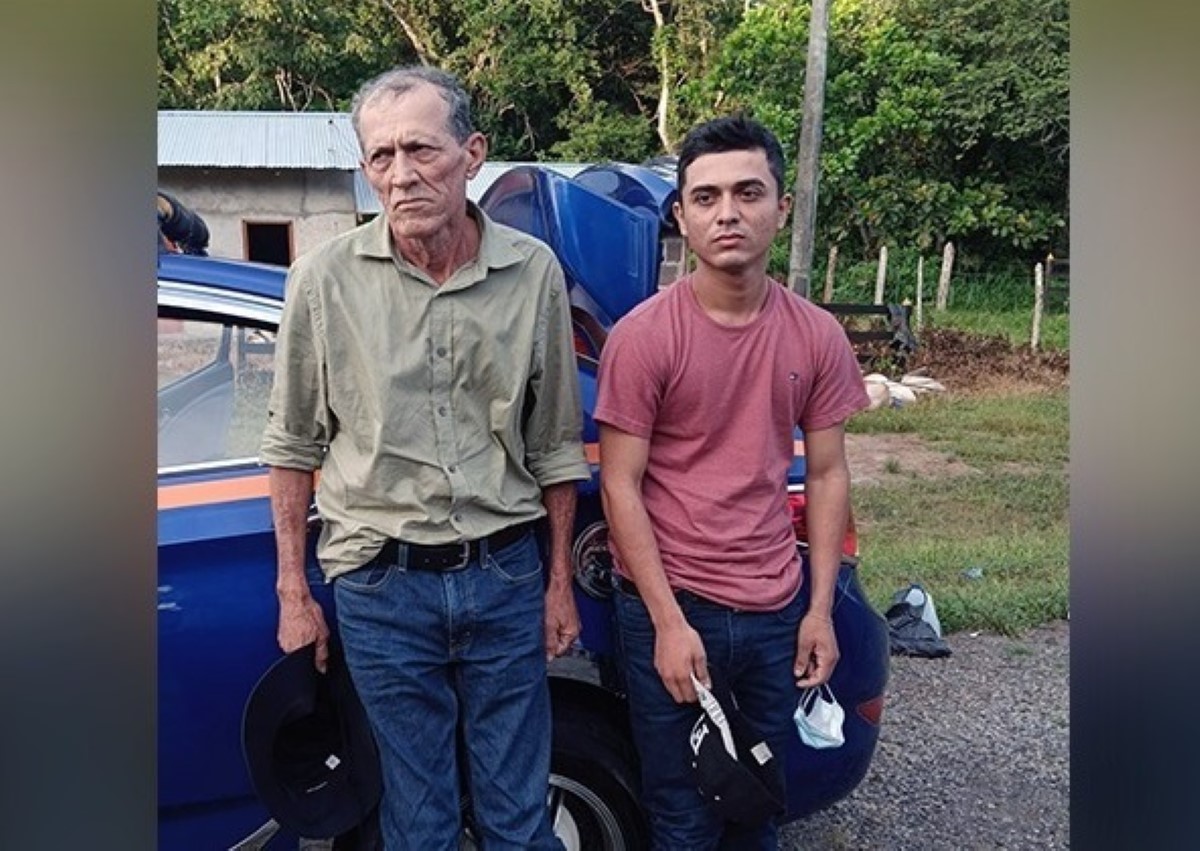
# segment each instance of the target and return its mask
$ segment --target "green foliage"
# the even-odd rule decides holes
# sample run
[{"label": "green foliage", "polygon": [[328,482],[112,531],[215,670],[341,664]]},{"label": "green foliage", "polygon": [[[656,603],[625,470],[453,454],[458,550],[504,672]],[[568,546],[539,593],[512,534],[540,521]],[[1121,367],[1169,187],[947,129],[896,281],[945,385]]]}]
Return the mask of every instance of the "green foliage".
[{"label": "green foliage", "polygon": [[159,104],[161,108],[294,110],[346,108],[352,90],[386,60],[390,41],[377,20],[365,15],[357,4],[333,4],[311,0],[160,0],[158,7],[159,75]]},{"label": "green foliage", "polygon": [[577,104],[558,117],[559,126],[569,134],[551,147],[550,153],[553,159],[582,162],[596,162],[609,160],[637,162],[649,158],[657,148],[652,125],[639,116],[632,116],[620,113],[610,103],[588,104],[586,109]]},{"label": "green foliage", "polygon": [[[159,0],[159,107],[230,109],[345,109],[362,80],[399,63],[428,62],[458,73],[474,96],[477,119],[496,159],[640,160],[668,151],[694,122],[741,109],[751,112],[778,133],[792,161],[801,123],[810,5],[806,0],[656,0],[345,0]],[[881,245],[938,253],[947,240],[955,241],[962,266],[1029,265],[1048,251],[1068,255],[1068,9],[1066,0],[839,0],[831,5],[816,243],[818,255],[836,243],[845,262],[874,260]],[[789,242],[782,237],[772,257],[772,273],[785,277]],[[667,124],[660,135],[656,117],[665,91]]]},{"label": "green foliage", "polygon": [[[872,259],[883,244],[938,250],[948,239],[957,242],[960,256],[1023,261],[1066,246],[1068,77],[1066,0],[981,0],[948,6],[927,0],[842,0],[831,7],[816,244],[839,244],[844,257]],[[798,140],[805,74],[795,46],[807,43],[809,4],[800,0],[778,0],[753,8],[726,41],[710,75],[683,91],[698,114],[744,109],[765,122],[787,143]]]}]

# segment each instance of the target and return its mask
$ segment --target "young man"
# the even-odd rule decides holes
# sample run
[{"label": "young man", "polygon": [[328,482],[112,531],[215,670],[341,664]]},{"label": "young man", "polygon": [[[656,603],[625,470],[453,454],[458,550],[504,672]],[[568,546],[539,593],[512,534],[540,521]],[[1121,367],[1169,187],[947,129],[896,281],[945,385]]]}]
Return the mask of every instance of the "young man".
[{"label": "young man", "polygon": [[[466,186],[485,161],[487,139],[472,128],[468,97],[452,76],[434,69],[416,67],[393,70],[365,84],[355,98],[351,116],[362,148],[364,170],[382,205],[383,215],[298,259],[291,270],[277,346],[276,378],[261,455],[269,466],[278,551],[279,642],[285,652],[316,642],[318,668],[326,662],[329,631],[304,574],[306,519],[317,468],[322,472],[315,498],[324,524],[317,550],[326,579],[334,582],[339,630],[348,667],[377,737],[384,776],[381,827],[387,850],[440,851],[459,847],[459,786],[468,787],[483,847],[515,850],[559,848],[547,812],[551,724],[546,662],[567,649],[579,631],[568,564],[577,481],[590,476],[581,443],[581,408],[562,270],[545,245],[492,221],[466,198]],[[548,515],[550,578],[546,586],[532,523]],[[462,726],[468,776],[461,784],[456,763],[456,728]]]},{"label": "young man", "polygon": [[[845,334],[833,317],[766,276],[769,247],[788,217],[791,198],[783,191],[783,153],[777,140],[764,126],[740,116],[706,122],[686,135],[679,158],[676,218],[697,262],[696,271],[635,309],[616,325],[603,350],[596,418],[600,425],[603,496],[617,568],[616,606],[635,742],[640,754],[654,849],[776,848],[775,825],[749,829],[722,823],[699,796],[689,772],[688,733],[697,715],[691,676],[735,699],[742,712],[764,735],[779,759],[784,756],[800,689],[826,682],[839,658],[830,613],[849,507],[849,475],[844,452],[844,420],[868,404],[860,371]],[[805,430],[811,587],[801,588],[802,575],[786,501],[786,486],[796,424]]]}]

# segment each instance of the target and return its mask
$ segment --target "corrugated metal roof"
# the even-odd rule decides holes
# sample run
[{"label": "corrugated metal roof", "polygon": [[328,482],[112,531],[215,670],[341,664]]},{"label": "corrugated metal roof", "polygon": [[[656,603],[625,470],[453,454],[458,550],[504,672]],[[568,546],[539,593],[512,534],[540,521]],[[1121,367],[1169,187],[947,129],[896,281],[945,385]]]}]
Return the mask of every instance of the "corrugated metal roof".
[{"label": "corrugated metal roof", "polygon": [[[378,214],[382,208],[359,167],[360,150],[348,113],[324,112],[263,112],[162,110],[158,114],[158,166],[341,170],[354,171],[355,211],[360,214]],[[485,162],[477,176],[468,182],[468,197],[475,202],[499,176],[516,165],[533,163]],[[588,166],[582,163],[537,163],[570,177]]]},{"label": "corrugated metal roof", "polygon": [[327,112],[261,112],[164,110],[158,112],[158,165],[163,166],[324,169],[351,170],[358,168],[360,150],[347,113]]}]

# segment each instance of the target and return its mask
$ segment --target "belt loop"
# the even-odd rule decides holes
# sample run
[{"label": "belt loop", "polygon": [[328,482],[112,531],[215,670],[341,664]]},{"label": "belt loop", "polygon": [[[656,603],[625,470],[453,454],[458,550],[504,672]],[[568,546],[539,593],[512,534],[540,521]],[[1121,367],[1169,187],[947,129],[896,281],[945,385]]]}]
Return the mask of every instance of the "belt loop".
[{"label": "belt loop", "polygon": [[409,546],[405,543],[397,541],[396,552],[396,568],[402,571],[406,571],[408,567],[409,555]]},{"label": "belt loop", "polygon": [[478,541],[478,558],[480,567],[484,567],[486,564],[489,552],[490,544],[488,536],[485,536]]}]

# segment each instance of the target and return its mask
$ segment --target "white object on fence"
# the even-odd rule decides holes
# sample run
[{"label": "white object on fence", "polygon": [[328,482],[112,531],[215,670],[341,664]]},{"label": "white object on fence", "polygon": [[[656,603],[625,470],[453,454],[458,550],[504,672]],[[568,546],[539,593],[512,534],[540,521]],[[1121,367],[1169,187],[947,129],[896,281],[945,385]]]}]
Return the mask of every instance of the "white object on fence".
[{"label": "white object on fence", "polygon": [[941,311],[946,310],[950,287],[950,281],[955,254],[955,250],[952,242],[947,242],[944,249],[943,258],[939,279],[936,300],[936,310]]},{"label": "white object on fence", "polygon": [[879,305],[883,304],[883,300],[888,259],[888,253],[887,246],[885,245],[880,247],[880,253],[874,299],[874,304]]},{"label": "white object on fence", "polygon": [[1031,338],[1031,350],[1036,352],[1039,346],[1041,321],[1044,304],[1044,290],[1043,265],[1039,263],[1034,265],[1034,293],[1035,297],[1032,321]]}]

